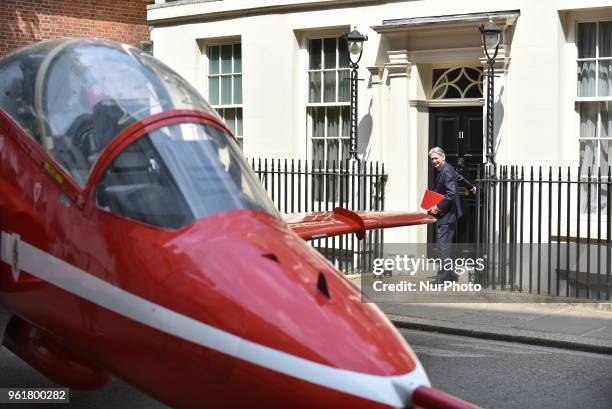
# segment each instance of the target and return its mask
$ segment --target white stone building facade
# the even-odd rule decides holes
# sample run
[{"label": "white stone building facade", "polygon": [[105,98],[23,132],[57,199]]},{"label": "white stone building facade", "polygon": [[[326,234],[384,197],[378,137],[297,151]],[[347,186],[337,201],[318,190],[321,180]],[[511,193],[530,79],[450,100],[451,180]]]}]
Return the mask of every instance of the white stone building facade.
[{"label": "white stone building facade", "polygon": [[[427,150],[435,144],[451,144],[450,150],[480,162],[484,159],[482,139],[454,146],[468,130],[482,137],[486,92],[482,93],[482,71],[485,62],[479,25],[491,20],[504,30],[495,70],[496,163],[517,165],[608,166],[610,139],[608,113],[612,108],[612,0],[531,0],[467,1],[431,0],[409,1],[387,0],[215,0],[157,1],[147,9],[155,55],[185,77],[220,111],[242,142],[245,155],[252,158],[340,159],[347,154],[348,70],[341,34],[355,28],[368,37],[359,68],[359,157],[383,162],[389,175],[386,205],[387,210],[416,210],[428,182],[429,166]],[[425,229],[401,229],[386,236],[391,240],[424,241]]]}]

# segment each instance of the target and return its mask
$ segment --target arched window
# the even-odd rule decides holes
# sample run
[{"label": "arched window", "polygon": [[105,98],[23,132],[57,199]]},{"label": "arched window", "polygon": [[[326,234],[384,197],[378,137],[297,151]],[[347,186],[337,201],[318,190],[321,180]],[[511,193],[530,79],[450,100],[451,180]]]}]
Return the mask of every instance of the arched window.
[{"label": "arched window", "polygon": [[483,98],[483,72],[482,68],[466,67],[455,67],[453,68],[434,69],[433,74],[432,99],[476,98]]}]

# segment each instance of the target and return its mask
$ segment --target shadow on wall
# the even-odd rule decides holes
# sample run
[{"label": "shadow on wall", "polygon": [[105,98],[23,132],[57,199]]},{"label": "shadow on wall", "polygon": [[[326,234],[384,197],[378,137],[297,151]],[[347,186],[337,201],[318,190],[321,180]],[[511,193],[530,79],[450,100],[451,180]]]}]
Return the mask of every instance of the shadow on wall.
[{"label": "shadow on wall", "polygon": [[358,140],[357,149],[358,155],[365,160],[369,159],[370,150],[367,151],[372,134],[373,125],[373,121],[371,113],[371,109],[373,104],[373,99],[371,99],[369,105],[368,112],[361,120],[358,125]]},{"label": "shadow on wall", "polygon": [[504,85],[500,89],[499,95],[497,100],[494,104],[494,132],[496,144],[495,149],[495,155],[497,156],[498,151],[501,141],[499,137],[501,126],[503,122],[504,116],[504,106],[501,101],[501,97],[504,91]]}]

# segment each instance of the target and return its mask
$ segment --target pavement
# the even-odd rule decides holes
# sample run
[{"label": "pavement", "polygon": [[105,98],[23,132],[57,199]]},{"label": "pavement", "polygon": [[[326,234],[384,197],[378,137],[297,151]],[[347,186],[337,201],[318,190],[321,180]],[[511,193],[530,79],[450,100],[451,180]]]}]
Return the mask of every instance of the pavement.
[{"label": "pavement", "polygon": [[[612,306],[611,302],[584,304],[524,302],[512,301],[502,302],[472,303],[425,303],[377,302],[378,306],[397,327],[521,343],[546,346],[612,355]],[[354,284],[359,285],[359,279],[353,279]]]}]

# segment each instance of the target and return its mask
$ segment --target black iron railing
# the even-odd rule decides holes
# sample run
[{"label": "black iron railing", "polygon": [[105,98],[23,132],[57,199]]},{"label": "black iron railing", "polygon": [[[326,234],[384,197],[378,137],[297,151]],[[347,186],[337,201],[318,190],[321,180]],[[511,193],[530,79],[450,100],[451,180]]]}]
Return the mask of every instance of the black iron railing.
[{"label": "black iron railing", "polygon": [[495,166],[486,168],[478,174],[477,252],[487,260],[487,267],[476,279],[490,288],[526,292],[543,295],[604,300],[610,300],[612,291],[612,234],[611,199],[612,181],[610,168],[582,168]]},{"label": "black iron railing", "polygon": [[[278,159],[250,159],[251,165],[278,209],[282,213],[303,213],[332,211],[336,206],[358,211],[384,211],[384,194],[387,177],[383,165],[376,162],[351,161],[331,162]],[[355,274],[363,272],[372,263],[372,259],[382,255],[383,231],[372,231],[367,233],[364,241],[359,241],[352,234],[312,241],[312,245],[346,274]]]}]

